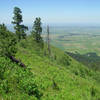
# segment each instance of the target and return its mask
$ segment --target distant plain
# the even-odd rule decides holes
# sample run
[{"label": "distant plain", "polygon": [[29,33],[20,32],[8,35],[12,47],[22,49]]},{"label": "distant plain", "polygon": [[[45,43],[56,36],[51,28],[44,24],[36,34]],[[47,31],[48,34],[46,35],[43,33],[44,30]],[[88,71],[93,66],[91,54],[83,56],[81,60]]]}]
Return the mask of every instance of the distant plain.
[{"label": "distant plain", "polygon": [[[93,52],[98,53],[96,54],[100,55],[100,27],[96,26],[95,27],[91,26],[92,27],[86,26],[88,27],[82,26],[79,27],[78,25],[77,27],[73,26],[71,27],[70,25],[69,27],[67,26],[65,27],[50,27],[50,40],[51,44],[65,51],[70,52],[83,54]],[[46,34],[44,34],[43,37],[46,38]],[[45,31],[42,33],[46,33],[46,29]]]}]

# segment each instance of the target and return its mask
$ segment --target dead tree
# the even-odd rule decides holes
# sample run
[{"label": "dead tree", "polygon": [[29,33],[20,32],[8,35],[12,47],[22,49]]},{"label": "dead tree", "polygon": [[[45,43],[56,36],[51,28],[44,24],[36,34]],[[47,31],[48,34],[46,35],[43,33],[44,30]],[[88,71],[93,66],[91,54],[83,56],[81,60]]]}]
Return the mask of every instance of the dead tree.
[{"label": "dead tree", "polygon": [[50,42],[50,37],[49,26],[47,26],[47,44],[48,48],[47,46],[48,50],[49,56],[51,55]]}]

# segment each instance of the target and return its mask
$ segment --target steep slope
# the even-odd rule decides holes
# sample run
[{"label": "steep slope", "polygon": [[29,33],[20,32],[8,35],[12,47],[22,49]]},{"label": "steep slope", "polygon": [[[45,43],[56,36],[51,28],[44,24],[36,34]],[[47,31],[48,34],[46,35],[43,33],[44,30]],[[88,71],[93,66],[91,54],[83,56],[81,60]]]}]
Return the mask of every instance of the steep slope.
[{"label": "steep slope", "polygon": [[52,52],[50,57],[46,56],[44,56],[44,52],[45,50],[40,49],[34,41],[33,43],[31,39],[28,39],[27,41],[27,45],[24,40],[20,45],[25,43],[27,48],[24,48],[20,46],[19,51],[16,56],[18,58],[19,58],[29,67],[36,77],[35,78],[36,83],[43,94],[42,99],[45,100],[67,100],[65,99],[72,100],[89,100],[93,99],[94,100],[98,100],[100,99],[99,95],[100,91],[100,84],[99,86],[100,78],[99,76],[100,74],[99,72],[94,72],[76,61],[67,55],[62,51],[54,47],[50,47]]},{"label": "steep slope", "polygon": [[[3,61],[2,66],[4,66],[4,63],[8,70],[4,71],[8,74],[6,75],[3,73],[6,77],[4,77],[4,81],[8,79],[8,83],[10,83],[10,86],[7,83],[5,84],[11,88],[8,88],[13,90],[7,92],[2,92],[1,90],[6,90],[4,89],[6,88],[2,89],[0,85],[0,90],[1,93],[2,93],[1,98],[1,99],[4,98],[4,100],[100,100],[100,95],[99,97],[100,91],[100,74],[99,72],[95,72],[91,70],[74,60],[69,56],[67,55],[62,51],[54,47],[50,47],[52,52],[50,57],[46,49],[46,48],[46,44],[44,49],[42,49],[40,48],[39,44],[35,43],[30,37],[26,40],[21,41],[18,45],[18,53],[16,54],[16,58],[21,60],[27,67],[26,69],[20,68],[21,67],[17,65],[12,63],[9,59],[9,61],[4,58],[6,60],[2,60],[0,57],[0,61]],[[3,81],[1,80],[0,80],[2,83],[4,85]],[[9,64],[7,63],[4,62],[9,62]],[[21,75],[20,77],[20,73],[22,73]],[[16,81],[19,80],[19,82]],[[10,73],[10,77],[9,75]],[[12,75],[12,79],[11,77]]]},{"label": "steep slope", "polygon": [[38,100],[41,96],[41,94],[38,89],[37,85],[36,85],[34,80],[34,76],[28,68],[26,69],[22,68],[18,65],[15,64],[17,63],[13,63],[10,59],[4,57],[0,57],[0,100],[28,100],[35,99],[37,100],[38,97]]}]

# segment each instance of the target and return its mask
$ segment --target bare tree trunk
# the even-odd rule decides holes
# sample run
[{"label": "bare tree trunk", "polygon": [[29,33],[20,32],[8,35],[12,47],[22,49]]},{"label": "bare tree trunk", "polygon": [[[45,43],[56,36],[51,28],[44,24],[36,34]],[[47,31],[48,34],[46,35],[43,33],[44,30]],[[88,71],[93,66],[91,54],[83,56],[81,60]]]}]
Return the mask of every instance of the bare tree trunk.
[{"label": "bare tree trunk", "polygon": [[51,55],[50,42],[50,37],[49,26],[47,26],[47,43],[48,47],[49,57]]}]

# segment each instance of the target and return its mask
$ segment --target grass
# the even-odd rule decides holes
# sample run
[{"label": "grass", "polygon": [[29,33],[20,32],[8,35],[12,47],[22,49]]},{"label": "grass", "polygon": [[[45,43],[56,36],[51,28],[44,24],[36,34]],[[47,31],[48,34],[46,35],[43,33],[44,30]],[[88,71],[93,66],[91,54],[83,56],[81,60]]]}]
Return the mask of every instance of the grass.
[{"label": "grass", "polygon": [[[7,68],[4,73],[2,73],[4,77],[5,76],[4,80],[0,81],[2,85],[0,85],[0,98],[6,100],[99,100],[100,98],[100,79],[99,81],[100,76],[100,72],[96,72],[89,69],[76,61],[69,56],[65,54],[62,50],[58,49],[55,47],[51,46],[51,52],[52,50],[51,56],[48,56],[48,53],[46,49],[46,43],[44,49],[41,49],[38,44],[29,37],[27,40],[22,40],[18,45],[18,51],[16,55],[16,58],[21,60],[27,67],[25,70],[12,62],[10,60],[3,58],[4,59],[0,58],[1,68],[2,66]],[[8,87],[3,89],[1,87],[6,85]],[[7,91],[6,89],[10,89],[10,91]],[[44,52],[46,52],[46,55],[44,55]],[[5,84],[5,81],[9,82]],[[31,92],[34,90],[36,92]],[[5,91],[6,90],[6,92],[1,92],[4,91]]]},{"label": "grass", "polygon": [[[19,46],[19,51],[16,56],[18,58],[22,60],[31,70],[31,71],[35,76],[35,81],[39,89],[43,94],[43,95],[41,98],[41,100],[67,100],[65,99],[72,100],[91,100],[91,99],[95,100],[100,99],[99,95],[100,91],[100,86],[96,79],[95,78],[96,72],[94,72],[88,69],[88,68],[77,62],[67,55],[65,55],[63,51],[54,47],[52,47],[52,55],[49,59],[47,56],[44,56],[44,51],[39,48],[37,48],[37,44],[28,39],[28,41],[27,48],[23,48]],[[94,97],[92,93],[92,91],[93,93],[92,88],[94,89],[95,95]],[[54,59],[54,55],[57,55],[56,60]],[[23,42],[25,42],[24,40]]]}]

